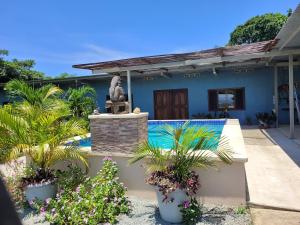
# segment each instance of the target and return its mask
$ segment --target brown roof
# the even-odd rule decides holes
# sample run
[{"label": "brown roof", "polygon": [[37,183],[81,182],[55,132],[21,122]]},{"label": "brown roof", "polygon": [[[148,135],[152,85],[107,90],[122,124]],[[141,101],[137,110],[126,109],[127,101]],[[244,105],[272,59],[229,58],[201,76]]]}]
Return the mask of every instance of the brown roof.
[{"label": "brown roof", "polygon": [[117,67],[126,67],[153,64],[163,63],[176,62],[188,60],[204,59],[208,58],[228,56],[246,55],[247,54],[260,53],[270,51],[275,44],[276,44],[277,40],[269,40],[271,41],[266,41],[248,44],[239,45],[233,46],[229,46],[211,49],[205,50],[186,53],[176,54],[170,54],[140,57],[125,59],[110,61],[93,63],[73,65],[74,68],[89,69],[93,70],[96,69],[107,69]]}]

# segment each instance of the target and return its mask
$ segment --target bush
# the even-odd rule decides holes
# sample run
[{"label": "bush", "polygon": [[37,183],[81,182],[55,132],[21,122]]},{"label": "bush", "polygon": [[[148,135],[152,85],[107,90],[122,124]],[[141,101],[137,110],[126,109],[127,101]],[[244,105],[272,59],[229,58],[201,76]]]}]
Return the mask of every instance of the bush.
[{"label": "bush", "polygon": [[180,205],[179,206],[183,215],[183,223],[189,225],[191,225],[196,224],[200,217],[201,217],[202,213],[201,207],[196,199],[197,198],[191,198],[191,200],[189,201],[185,201]]},{"label": "bush", "polygon": [[[84,183],[78,186],[74,192],[67,189],[59,192],[56,198],[50,201],[47,210],[46,219],[50,222],[56,224],[87,224],[94,225],[108,222],[113,224],[117,222],[117,217],[119,214],[128,213],[130,209],[130,204],[128,200],[125,196],[126,189],[123,184],[119,182],[117,177],[118,169],[117,165],[109,158],[105,158],[102,168],[94,178],[87,178]],[[44,207],[41,211],[45,211]]]},{"label": "bush", "polygon": [[82,172],[81,168],[75,165],[71,164],[69,165],[68,166],[68,170],[62,171],[58,170],[57,172],[56,170],[56,176],[57,178],[56,183],[58,187],[58,190],[65,190],[74,191],[76,187],[85,181],[87,177],[85,173]]}]

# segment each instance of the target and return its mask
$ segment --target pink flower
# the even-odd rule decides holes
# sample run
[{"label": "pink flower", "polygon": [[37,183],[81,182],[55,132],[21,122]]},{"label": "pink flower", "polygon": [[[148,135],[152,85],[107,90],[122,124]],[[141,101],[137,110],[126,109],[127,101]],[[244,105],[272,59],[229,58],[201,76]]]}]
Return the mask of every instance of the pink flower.
[{"label": "pink flower", "polygon": [[80,187],[79,185],[76,189],[76,192],[79,193],[80,191]]},{"label": "pink flower", "polygon": [[112,161],[112,158],[108,156],[107,156],[103,158],[103,161],[109,160],[107,161]]}]

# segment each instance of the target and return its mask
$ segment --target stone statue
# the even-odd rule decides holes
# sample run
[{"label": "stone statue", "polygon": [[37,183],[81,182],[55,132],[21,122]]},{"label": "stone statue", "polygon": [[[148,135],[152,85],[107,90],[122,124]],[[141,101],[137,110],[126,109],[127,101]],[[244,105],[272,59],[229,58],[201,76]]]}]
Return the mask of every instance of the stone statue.
[{"label": "stone statue", "polygon": [[110,100],[113,102],[120,102],[125,101],[124,91],[122,87],[121,86],[121,77],[119,76],[114,76],[111,81],[111,85],[109,89]]},{"label": "stone statue", "polygon": [[115,114],[128,113],[129,113],[129,106],[128,102],[125,101],[125,96],[124,91],[121,85],[121,77],[119,76],[114,76],[111,81],[111,86],[110,84],[109,92],[110,100],[106,101],[106,107],[107,109],[111,109],[111,113]]}]

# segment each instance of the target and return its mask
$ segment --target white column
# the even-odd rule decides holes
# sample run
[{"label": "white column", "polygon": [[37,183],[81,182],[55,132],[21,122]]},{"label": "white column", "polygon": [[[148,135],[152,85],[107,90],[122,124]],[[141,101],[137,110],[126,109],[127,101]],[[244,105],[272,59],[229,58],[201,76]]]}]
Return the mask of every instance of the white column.
[{"label": "white column", "polygon": [[278,98],[278,68],[276,65],[274,68],[274,102],[276,117],[276,128],[278,128],[279,124],[279,118],[278,120],[279,115]]},{"label": "white column", "polygon": [[129,113],[132,113],[132,101],[131,86],[131,73],[128,69],[127,74],[127,81],[128,97],[129,109]]},{"label": "white column", "polygon": [[294,87],[293,68],[293,55],[289,55],[289,107],[290,125],[290,131],[289,138],[294,138],[294,95],[293,91]]}]

